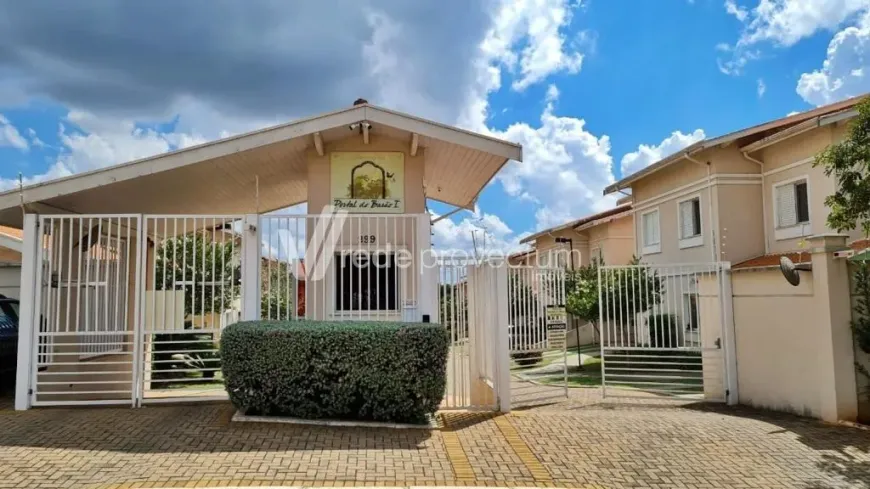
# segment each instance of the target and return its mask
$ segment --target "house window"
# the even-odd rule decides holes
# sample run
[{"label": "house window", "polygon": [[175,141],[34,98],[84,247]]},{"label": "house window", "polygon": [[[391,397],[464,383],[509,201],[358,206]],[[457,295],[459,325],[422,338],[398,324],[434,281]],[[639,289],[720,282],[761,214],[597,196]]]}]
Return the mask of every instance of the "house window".
[{"label": "house window", "polygon": [[810,231],[807,226],[810,222],[809,208],[808,183],[804,177],[775,187],[774,191],[775,203],[775,211],[777,235],[776,239],[785,239],[803,236]]},{"label": "house window", "polygon": [[701,225],[701,214],[700,197],[695,197],[678,202],[679,232],[680,248],[686,248],[703,245],[703,241]]},{"label": "house window", "polygon": [[395,261],[395,254],[379,252],[356,252],[337,255],[335,298],[335,311],[397,311],[397,269]]},{"label": "house window", "polygon": [[645,254],[660,252],[660,238],[659,215],[659,210],[654,210],[641,214],[642,230],[642,240],[643,246],[642,253]]},{"label": "house window", "polygon": [[596,248],[592,248],[590,255],[591,260],[596,262],[600,264],[601,263],[603,258],[602,251],[600,247],[594,247]]},{"label": "house window", "polygon": [[684,295],[684,322],[687,331],[697,331],[699,326],[698,301],[698,293],[688,293]]}]

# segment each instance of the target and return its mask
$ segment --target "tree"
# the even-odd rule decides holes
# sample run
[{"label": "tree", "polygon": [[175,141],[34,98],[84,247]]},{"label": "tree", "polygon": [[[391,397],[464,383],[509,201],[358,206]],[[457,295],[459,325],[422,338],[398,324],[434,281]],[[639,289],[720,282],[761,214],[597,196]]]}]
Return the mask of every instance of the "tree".
[{"label": "tree", "polygon": [[284,261],[272,260],[261,265],[261,282],[262,286],[261,297],[261,318],[266,319],[277,319],[281,320],[292,319],[301,311],[294,311],[293,307],[296,302],[297,289],[298,285],[290,263]]},{"label": "tree", "polygon": [[[662,281],[656,272],[642,266],[639,258],[633,257],[628,267],[622,267],[599,270],[599,263],[596,259],[590,264],[569,273],[566,282],[566,309],[568,313],[594,324],[600,323],[601,316],[599,296],[602,292],[609,318],[617,317],[624,318],[628,325],[633,325],[638,314],[646,312],[661,302],[663,287]],[[599,284],[599,274],[601,279]]]},{"label": "tree", "polygon": [[155,289],[160,290],[184,290],[184,311],[186,315],[200,315],[213,312],[222,312],[220,308],[228,308],[239,294],[239,287],[236,279],[239,274],[238,262],[233,255],[233,246],[231,242],[212,242],[209,234],[197,233],[166,239],[156,251],[155,272]]},{"label": "tree", "polygon": [[[854,272],[854,280],[857,299],[855,304],[852,325],[855,341],[860,350],[866,354],[870,354],[870,262],[866,261],[861,261],[856,264]],[[870,371],[862,364],[856,361],[856,370],[867,378],[870,378]]]},{"label": "tree", "polygon": [[831,209],[827,221],[829,226],[839,232],[855,229],[860,222],[865,237],[870,235],[870,170],[870,121],[870,97],[855,106],[859,114],[850,126],[848,136],[842,141],[830,146],[816,156],[814,166],[822,166],[826,176],[835,176],[836,192],[825,199],[825,204]]}]

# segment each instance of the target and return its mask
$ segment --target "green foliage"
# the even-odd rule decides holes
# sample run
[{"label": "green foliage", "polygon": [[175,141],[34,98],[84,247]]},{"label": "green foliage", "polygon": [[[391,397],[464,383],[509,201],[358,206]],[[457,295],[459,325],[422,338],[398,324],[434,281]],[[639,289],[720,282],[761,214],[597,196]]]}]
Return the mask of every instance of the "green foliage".
[{"label": "green foliage", "polygon": [[541,362],[543,358],[543,351],[529,351],[527,352],[515,352],[510,355],[517,365],[523,367],[529,367],[537,364]]},{"label": "green foliage", "polygon": [[864,352],[870,354],[870,262],[860,262],[856,264],[854,276],[857,298],[854,310],[852,325],[856,341],[860,349]]},{"label": "green foliage", "polygon": [[579,268],[575,270],[566,272],[566,311],[574,316],[587,321],[597,322],[599,318],[598,260],[593,260],[591,264]]},{"label": "green foliage", "polygon": [[[570,314],[588,321],[596,322],[600,321],[599,298],[599,290],[605,294],[603,298],[609,305],[611,314],[633,321],[635,313],[645,312],[660,302],[663,292],[661,279],[656,272],[644,267],[606,269],[602,271],[600,289],[598,284],[599,264],[596,260],[590,264],[568,273],[566,284],[566,309]],[[628,265],[636,266],[642,263],[635,256]]]},{"label": "green foliage", "polygon": [[238,274],[239,267],[234,266],[233,245],[229,240],[222,242],[212,242],[210,233],[196,233],[166,240],[156,251],[155,272],[156,290],[178,290],[183,288],[185,295],[185,315],[198,315],[214,312],[221,312],[222,307],[226,308],[240,292],[235,279]]},{"label": "green foliage", "polygon": [[263,289],[261,293],[261,317],[273,319],[292,319],[296,311],[292,310],[296,302],[296,279],[292,272],[292,264],[284,261],[271,260],[263,263],[261,269]]},{"label": "green foliage", "polygon": [[[190,378],[198,378],[205,380],[213,378],[216,370],[205,370],[201,372],[184,372],[193,369],[221,369],[220,357],[217,352],[218,347],[215,343],[213,334],[191,330],[191,333],[171,333],[155,335],[152,353],[152,388],[159,388],[169,387],[174,384],[191,385]],[[189,321],[185,323],[185,329],[191,329],[192,325]],[[189,379],[179,383],[179,379]]]},{"label": "green foliage", "polygon": [[225,384],[231,401],[241,411],[249,414],[278,415],[315,419],[347,419],[398,422],[421,422],[436,411],[444,395],[446,384],[446,366],[449,344],[446,330],[440,325],[418,323],[293,321],[289,322],[268,322],[252,321],[233,324],[224,330],[220,347]]},{"label": "green foliage", "polygon": [[836,177],[836,192],[825,199],[825,204],[831,209],[827,220],[829,227],[841,232],[855,229],[860,222],[865,235],[870,235],[870,166],[870,104],[870,97],[857,105],[858,115],[850,125],[848,136],[842,141],[830,146],[816,156],[814,166],[823,166],[825,175]]}]

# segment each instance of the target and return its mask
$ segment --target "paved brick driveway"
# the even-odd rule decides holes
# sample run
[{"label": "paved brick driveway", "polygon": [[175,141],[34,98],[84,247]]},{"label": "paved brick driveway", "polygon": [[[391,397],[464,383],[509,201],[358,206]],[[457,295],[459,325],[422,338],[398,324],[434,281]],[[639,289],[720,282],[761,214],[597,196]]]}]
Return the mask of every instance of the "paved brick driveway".
[{"label": "paved brick driveway", "polygon": [[553,485],[565,487],[598,487],[805,488],[870,487],[870,431],[830,426],[790,416],[721,407],[602,403],[593,390],[579,391],[571,401],[503,416],[452,416],[445,431],[332,428],[230,423],[230,405],[166,406],[134,410],[123,408],[34,410],[24,413],[0,410],[0,488],[107,487],[190,487],[198,483],[216,486],[234,484],[339,485],[364,483],[390,485]]}]

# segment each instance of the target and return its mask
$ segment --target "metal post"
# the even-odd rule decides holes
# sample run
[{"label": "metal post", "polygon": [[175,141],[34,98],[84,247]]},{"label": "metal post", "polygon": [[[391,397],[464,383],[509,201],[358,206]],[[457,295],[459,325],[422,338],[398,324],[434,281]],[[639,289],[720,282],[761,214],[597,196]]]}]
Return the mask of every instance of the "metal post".
[{"label": "metal post", "polygon": [[723,323],[724,363],[726,403],[730,405],[735,405],[739,402],[738,394],[735,328],[733,314],[733,304],[730,262],[718,263],[720,278],[719,284],[721,319]]},{"label": "metal post", "polygon": [[438,269],[434,265],[434,258],[430,256],[428,261],[424,259],[431,251],[431,230],[430,215],[422,214],[416,217],[416,238],[417,248],[415,252],[416,265],[419,271],[419,278],[420,282],[417,288],[417,321],[422,320],[424,315],[428,315],[431,322],[438,322]]},{"label": "metal post", "polygon": [[485,265],[494,278],[492,299],[494,299],[492,303],[495,310],[495,334],[495,360],[497,380],[498,406],[498,411],[506,413],[511,411],[511,383],[510,360],[509,331],[507,326],[509,322],[508,269],[507,263],[503,262],[500,266],[490,265]]},{"label": "metal post", "polygon": [[243,220],[241,264],[242,276],[241,292],[242,298],[242,318],[247,321],[260,319],[261,313],[261,306],[260,302],[261,288],[260,280],[261,272],[261,234],[259,223],[259,214],[247,214]]},{"label": "metal post", "polygon": [[37,221],[38,216],[34,214],[26,214],[24,218],[21,280],[20,296],[19,337],[18,347],[16,381],[14,409],[19,410],[28,410],[31,406],[31,373],[34,369],[33,346],[38,328],[38,321],[39,313],[35,303],[35,290],[38,284],[37,275],[37,261],[41,256],[41,250],[38,245],[39,241]]}]

